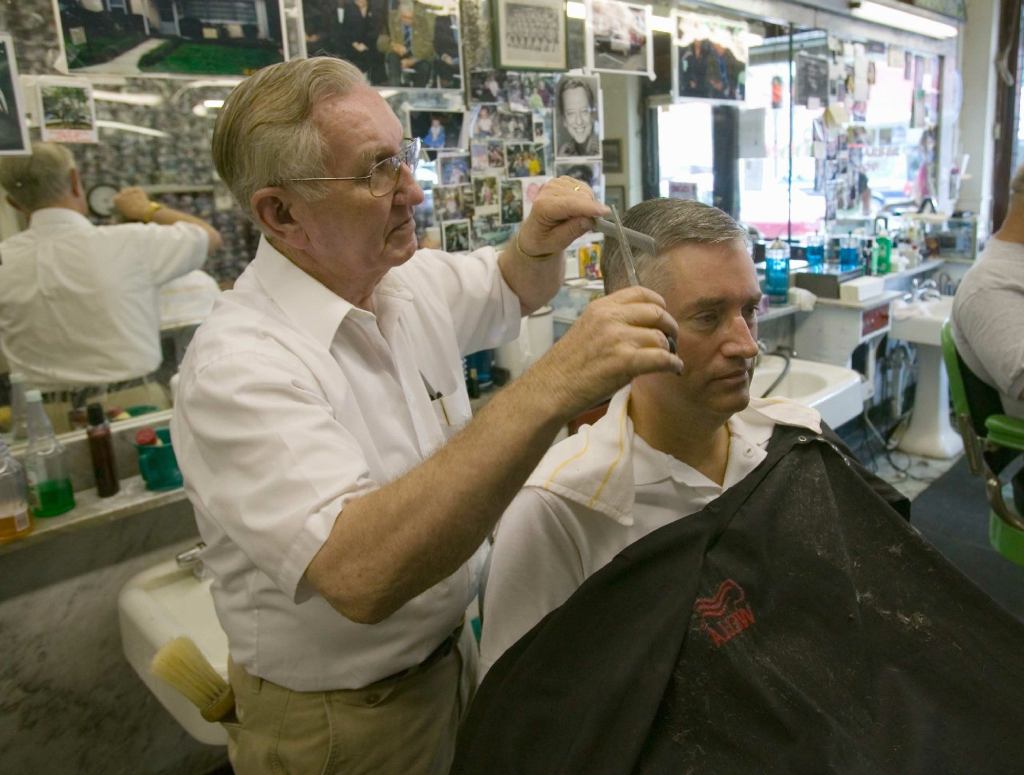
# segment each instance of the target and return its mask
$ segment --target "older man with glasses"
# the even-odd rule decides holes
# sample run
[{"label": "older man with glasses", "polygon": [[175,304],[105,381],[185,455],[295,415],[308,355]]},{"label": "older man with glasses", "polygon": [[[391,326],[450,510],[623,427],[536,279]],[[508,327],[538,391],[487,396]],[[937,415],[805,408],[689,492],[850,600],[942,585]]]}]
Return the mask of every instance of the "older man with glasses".
[{"label": "older man with glasses", "polygon": [[227,719],[235,772],[447,773],[455,731],[473,685],[476,645],[461,619],[475,592],[493,525],[566,421],[642,373],[683,369],[666,344],[677,329],[658,294],[634,287],[594,302],[549,353],[472,417],[460,356],[514,339],[522,317],[551,299],[563,278],[562,250],[607,211],[585,185],[564,177],[546,185],[509,248],[457,255],[417,249],[413,210],[424,198],[413,176],[419,144],[404,140],[400,120],[353,66],[339,59],[311,58],[267,67],[241,84],[227,100],[214,132],[213,151],[218,172],[264,235],[253,261],[196,334],[183,364],[171,433],[202,536],[219,618],[229,638],[237,719]]}]

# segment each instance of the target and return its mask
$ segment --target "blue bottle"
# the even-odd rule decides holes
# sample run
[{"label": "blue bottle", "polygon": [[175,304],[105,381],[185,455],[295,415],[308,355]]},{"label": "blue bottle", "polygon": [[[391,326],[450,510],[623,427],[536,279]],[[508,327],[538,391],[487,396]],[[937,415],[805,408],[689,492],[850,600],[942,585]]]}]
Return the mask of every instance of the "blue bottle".
[{"label": "blue bottle", "polygon": [[789,271],[790,249],[788,244],[777,238],[766,248],[766,290],[770,303],[786,303],[788,295],[789,281]]},{"label": "blue bottle", "polygon": [[812,272],[821,272],[823,268],[825,259],[825,241],[823,235],[817,233],[807,235],[805,246],[805,255],[808,265],[808,270]]},{"label": "blue bottle", "polygon": [[851,233],[845,236],[840,238],[840,270],[845,271],[855,270],[861,267],[860,240]]}]

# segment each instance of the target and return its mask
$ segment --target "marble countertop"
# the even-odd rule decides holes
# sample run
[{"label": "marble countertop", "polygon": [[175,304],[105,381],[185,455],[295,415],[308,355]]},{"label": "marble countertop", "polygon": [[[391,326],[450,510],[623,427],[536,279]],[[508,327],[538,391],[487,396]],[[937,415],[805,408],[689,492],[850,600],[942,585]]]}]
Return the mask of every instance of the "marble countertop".
[{"label": "marble countertop", "polygon": [[55,517],[35,518],[33,531],[24,537],[0,546],[0,555],[12,552],[55,536],[99,522],[112,521],[137,515],[166,505],[184,500],[186,496],[183,488],[159,492],[147,491],[140,475],[121,480],[121,489],[116,495],[106,498],[99,498],[94,489],[75,491],[76,507],[67,513]]}]

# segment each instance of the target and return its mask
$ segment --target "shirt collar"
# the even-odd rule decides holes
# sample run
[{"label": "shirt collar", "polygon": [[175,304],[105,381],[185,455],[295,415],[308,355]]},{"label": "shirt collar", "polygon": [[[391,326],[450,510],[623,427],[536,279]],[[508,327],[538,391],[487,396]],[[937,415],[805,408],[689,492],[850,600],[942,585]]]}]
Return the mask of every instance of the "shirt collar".
[{"label": "shirt collar", "polygon": [[[330,347],[339,326],[348,315],[367,315],[374,318],[373,313],[358,308],[329,289],[296,265],[273,246],[263,234],[251,265],[269,297],[281,308],[296,327],[309,335],[326,349]],[[411,290],[394,272],[388,272],[374,291],[375,302],[385,297],[410,302],[413,297]]]},{"label": "shirt collar", "polygon": [[30,214],[29,227],[33,229],[45,229],[69,225],[94,227],[93,223],[83,215],[71,209],[62,207],[51,207],[35,210]]}]

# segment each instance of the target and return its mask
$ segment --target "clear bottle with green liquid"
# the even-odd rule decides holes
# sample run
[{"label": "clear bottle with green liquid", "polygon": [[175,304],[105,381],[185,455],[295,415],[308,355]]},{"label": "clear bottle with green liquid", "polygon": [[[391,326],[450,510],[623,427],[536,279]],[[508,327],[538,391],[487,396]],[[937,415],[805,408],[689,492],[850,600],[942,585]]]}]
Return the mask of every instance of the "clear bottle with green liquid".
[{"label": "clear bottle with green liquid", "polygon": [[34,517],[50,517],[62,514],[74,508],[75,503],[66,450],[57,439],[43,406],[40,390],[28,390],[26,394],[27,425],[29,438],[24,461],[28,481],[30,506]]}]

